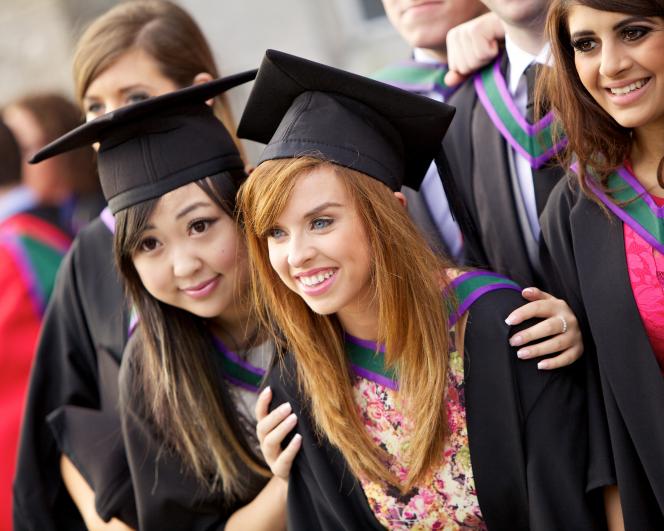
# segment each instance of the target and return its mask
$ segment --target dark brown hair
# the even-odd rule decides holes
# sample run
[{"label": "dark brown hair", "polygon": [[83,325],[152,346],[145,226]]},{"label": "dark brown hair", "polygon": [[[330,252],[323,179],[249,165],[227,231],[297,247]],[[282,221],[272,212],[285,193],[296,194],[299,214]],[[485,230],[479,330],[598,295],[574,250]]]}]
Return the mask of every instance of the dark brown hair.
[{"label": "dark brown hair", "polygon": [[[219,385],[215,363],[211,356],[214,351],[211,335],[203,319],[183,310],[161,302],[150,295],[143,285],[133,262],[133,256],[141,241],[141,235],[159,199],[154,199],[133,206],[117,213],[114,246],[116,261],[130,299],[140,319],[138,330],[142,346],[141,355],[134,358],[131,370],[135,372],[136,392],[145,397],[146,413],[167,448],[177,452],[205,487],[211,490],[221,487],[228,498],[246,498],[254,486],[244,473],[247,469],[267,477],[269,473],[260,457],[254,453],[255,438],[252,423],[243,422],[232,403],[227,388]],[[209,197],[228,214],[232,217],[234,206],[224,197],[233,197],[238,185],[244,178],[243,171],[236,174],[225,173],[196,182]],[[238,289],[236,298],[241,305],[247,302],[246,296]]]},{"label": "dark brown hair", "polygon": [[4,122],[0,120],[0,159],[2,162],[0,169],[0,187],[18,185],[21,181],[21,155],[20,148],[12,131]]},{"label": "dark brown hair", "polygon": [[[21,109],[29,113],[38,125],[41,131],[41,140],[44,146],[82,124],[82,119],[80,110],[71,100],[57,93],[42,93],[24,96],[12,102],[7,106]],[[57,156],[63,166],[63,175],[68,181],[70,189],[77,194],[87,194],[100,191],[94,152],[93,147],[86,146]]]},{"label": "dark brown hair", "polygon": [[[631,130],[620,125],[598,104],[582,84],[575,66],[575,54],[568,28],[568,14],[571,6],[580,5],[598,10],[646,16],[664,17],[664,2],[660,0],[553,0],[549,10],[546,25],[547,38],[550,42],[553,62],[552,68],[545,70],[539,78],[536,97],[536,108],[540,109],[550,105],[557,119],[554,130],[557,140],[566,135],[569,144],[561,157],[562,164],[568,169],[574,160],[578,161],[579,184],[586,195],[595,201],[599,201],[588,184],[588,169],[592,168],[594,181],[601,190],[608,191],[606,181],[608,177],[628,157],[632,143]],[[656,171],[660,185],[664,187],[664,178],[662,174],[664,158]]]}]

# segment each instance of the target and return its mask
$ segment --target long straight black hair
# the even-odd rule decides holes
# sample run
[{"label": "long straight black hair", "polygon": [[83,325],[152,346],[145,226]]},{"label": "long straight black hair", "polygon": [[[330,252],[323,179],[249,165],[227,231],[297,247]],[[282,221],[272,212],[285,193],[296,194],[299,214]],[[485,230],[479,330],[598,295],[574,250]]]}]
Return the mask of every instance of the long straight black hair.
[{"label": "long straight black hair", "polygon": [[[221,488],[230,499],[247,497],[252,484],[242,473],[248,469],[267,478],[270,474],[262,459],[253,451],[255,436],[240,419],[226,388],[219,385],[218,370],[210,354],[213,350],[212,338],[204,319],[155,299],[146,290],[134,266],[132,257],[141,242],[141,235],[159,199],[153,199],[116,213],[116,228],[114,240],[115,258],[128,295],[139,317],[138,331],[143,347],[142,355],[133,359],[131,370],[136,372],[137,392],[146,397],[147,416],[154,424],[166,447],[177,452],[190,467],[200,481],[210,490]],[[233,197],[244,176],[243,172],[223,174],[197,181],[206,194],[230,216],[234,216],[234,205],[224,198]],[[249,304],[249,298],[238,285],[236,298],[238,304]]]}]

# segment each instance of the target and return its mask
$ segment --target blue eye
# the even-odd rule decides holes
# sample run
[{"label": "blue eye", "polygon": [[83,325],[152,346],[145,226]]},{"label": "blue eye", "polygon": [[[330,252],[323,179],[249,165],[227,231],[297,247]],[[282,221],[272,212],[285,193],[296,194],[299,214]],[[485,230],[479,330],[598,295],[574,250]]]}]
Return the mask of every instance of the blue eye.
[{"label": "blue eye", "polygon": [[317,218],[311,221],[311,227],[315,230],[321,230],[326,228],[332,224],[333,220],[329,218]]},{"label": "blue eye", "polygon": [[281,229],[277,227],[270,229],[267,234],[269,238],[275,239],[279,239],[285,236],[285,232]]},{"label": "blue eye", "polygon": [[100,102],[93,102],[88,103],[85,107],[85,112],[88,120],[98,117],[105,113],[105,106]]},{"label": "blue eye", "polygon": [[131,104],[136,103],[143,101],[144,101],[150,98],[149,94],[145,92],[135,92],[137,93],[132,93],[127,96],[126,98],[127,104]]}]

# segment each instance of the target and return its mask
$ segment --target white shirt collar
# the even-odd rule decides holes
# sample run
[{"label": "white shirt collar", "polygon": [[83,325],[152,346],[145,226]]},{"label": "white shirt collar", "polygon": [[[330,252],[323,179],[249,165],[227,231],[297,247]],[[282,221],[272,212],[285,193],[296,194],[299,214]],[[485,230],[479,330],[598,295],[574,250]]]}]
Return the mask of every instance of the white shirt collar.
[{"label": "white shirt collar", "polygon": [[425,63],[436,64],[440,64],[441,61],[433,57],[424,49],[418,48],[413,48],[413,59],[418,62]]},{"label": "white shirt collar", "polygon": [[536,62],[542,64],[548,64],[550,47],[548,42],[544,45],[537,55],[533,55],[523,50],[519,47],[506,34],[505,41],[505,47],[509,62],[509,72],[508,87],[513,96],[516,93],[520,79],[526,69],[531,63]]},{"label": "white shirt collar", "polygon": [[36,205],[36,199],[33,192],[28,188],[23,185],[20,185],[10,190],[0,197],[0,222],[11,216],[29,209]]}]

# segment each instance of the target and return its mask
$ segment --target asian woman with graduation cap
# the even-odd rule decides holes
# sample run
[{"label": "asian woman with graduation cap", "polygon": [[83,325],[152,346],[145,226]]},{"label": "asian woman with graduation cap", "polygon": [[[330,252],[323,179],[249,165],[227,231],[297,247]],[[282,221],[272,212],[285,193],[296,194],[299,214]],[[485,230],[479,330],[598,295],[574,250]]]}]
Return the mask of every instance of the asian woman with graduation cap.
[{"label": "asian woman with graduation cap", "polygon": [[302,445],[290,471],[288,499],[289,530],[441,528],[516,529],[591,529],[602,526],[586,493],[585,394],[574,366],[556,371],[538,371],[535,361],[519,361],[508,342],[512,330],[501,318],[522,303],[518,286],[506,278],[488,272],[455,270],[431,252],[407,215],[399,189],[404,183],[417,188],[439,146],[453,114],[451,107],[367,79],[269,49],[262,64],[237,135],[268,144],[257,167],[244,184],[238,197],[252,263],[253,295],[264,322],[286,354],[257,403],[258,433],[266,460],[276,474],[283,474],[281,450],[276,443],[295,423],[278,409],[267,413],[269,398],[289,402],[297,419],[297,436]]},{"label": "asian woman with graduation cap", "polygon": [[553,69],[543,80],[541,97],[550,101],[569,140],[565,158],[569,179],[555,188],[542,218],[543,236],[547,246],[549,269],[587,330],[587,351],[598,372],[603,400],[593,416],[608,421],[608,436],[612,448],[605,459],[605,483],[618,485],[608,493],[613,502],[619,497],[623,509],[614,515],[620,527],[636,530],[664,528],[664,234],[664,16],[664,3],[660,0],[554,0],[548,16],[547,31],[553,58]]},{"label": "asian woman with graduation cap", "polygon": [[[122,521],[137,526],[132,489],[120,490],[115,483],[126,464],[119,435],[120,427],[117,411],[117,374],[130,323],[130,314],[113,262],[113,217],[107,209],[77,236],[71,250],[64,259],[47,314],[33,369],[23,424],[14,489],[14,529],[83,529],[87,527],[120,526]],[[172,2],[161,0],[138,0],[119,4],[91,23],[78,42],[73,60],[77,100],[88,118],[186,86],[212,79],[218,75],[211,50],[199,27],[187,12]],[[215,98],[214,110],[231,132],[236,128],[222,94]],[[110,465],[100,474],[94,473],[100,452],[106,455]],[[95,448],[95,452],[76,454],[80,448]],[[64,415],[70,418],[66,425],[57,420]]]},{"label": "asian woman with graduation cap", "polygon": [[[278,477],[272,478],[262,459],[255,433],[254,404],[260,383],[274,352],[255,320],[247,293],[248,266],[242,232],[233,216],[236,191],[246,176],[243,162],[231,136],[204,101],[256,76],[254,70],[160,96],[107,114],[75,130],[44,149],[35,157],[41,159],[91,142],[99,142],[98,163],[103,192],[116,221],[114,240],[116,262],[139,321],[124,355],[119,384],[123,435],[135,495],[139,529],[209,529],[224,525],[226,529],[279,529],[285,527],[285,499],[287,482]],[[295,454],[299,446],[295,440],[285,452]]]}]

